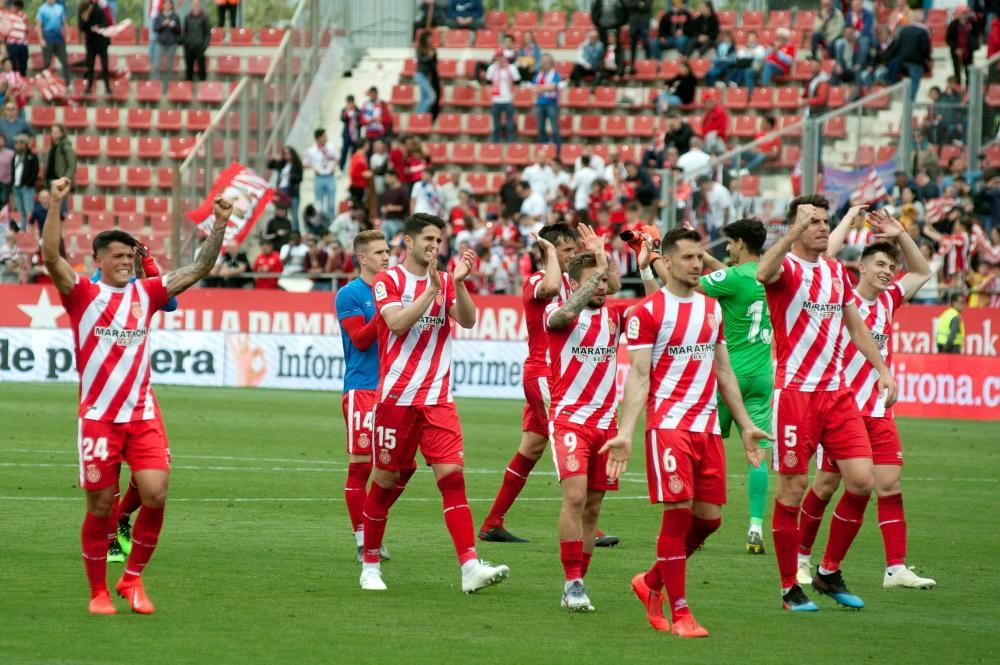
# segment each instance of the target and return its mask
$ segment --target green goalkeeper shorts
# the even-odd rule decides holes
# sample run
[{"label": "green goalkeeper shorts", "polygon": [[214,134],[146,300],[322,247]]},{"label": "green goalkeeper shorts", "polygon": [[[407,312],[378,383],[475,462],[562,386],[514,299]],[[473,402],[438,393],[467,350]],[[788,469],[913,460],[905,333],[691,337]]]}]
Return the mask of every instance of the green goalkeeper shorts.
[{"label": "green goalkeeper shorts", "polygon": [[[758,427],[766,432],[771,433],[772,419],[773,374],[762,374],[754,376],[737,378],[744,405],[752,422]],[[732,415],[720,395],[718,401],[719,420],[722,437],[728,439],[733,421]],[[771,442],[763,439],[760,443],[760,448],[770,448]],[[738,431],[742,434],[741,428],[737,425]]]}]

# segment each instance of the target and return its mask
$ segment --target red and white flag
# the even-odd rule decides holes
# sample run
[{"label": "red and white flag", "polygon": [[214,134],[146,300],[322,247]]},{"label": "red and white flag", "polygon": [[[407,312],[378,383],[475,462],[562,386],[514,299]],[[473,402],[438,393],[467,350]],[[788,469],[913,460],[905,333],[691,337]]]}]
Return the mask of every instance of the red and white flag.
[{"label": "red and white flag", "polygon": [[948,197],[939,197],[941,198],[932,199],[926,202],[925,207],[925,221],[932,224],[936,223],[942,220],[949,214],[956,203],[955,199]]},{"label": "red and white flag", "polygon": [[214,216],[212,211],[214,199],[221,194],[233,202],[233,211],[228,223],[222,247],[239,246],[253,228],[274,196],[275,191],[268,181],[249,168],[235,161],[222,171],[202,205],[186,216],[197,225],[202,234],[208,236],[214,223]]},{"label": "red and white flag", "polygon": [[132,25],[131,19],[125,19],[106,28],[101,28],[97,30],[98,33],[110,39],[111,39],[122,33]]},{"label": "red and white flag", "polygon": [[883,184],[880,176],[876,170],[871,169],[862,182],[860,188],[855,191],[851,194],[850,201],[850,205],[871,205],[884,199],[888,194]]}]

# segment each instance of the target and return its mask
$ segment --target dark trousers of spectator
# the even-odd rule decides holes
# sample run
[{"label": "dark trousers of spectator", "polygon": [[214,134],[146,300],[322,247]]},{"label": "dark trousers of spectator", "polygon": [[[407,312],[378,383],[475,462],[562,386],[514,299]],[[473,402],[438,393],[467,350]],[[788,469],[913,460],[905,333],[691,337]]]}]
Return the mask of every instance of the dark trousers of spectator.
[{"label": "dark trousers of spectator", "polygon": [[45,42],[43,46],[43,69],[49,69],[53,55],[59,60],[63,75],[64,80],[67,85],[70,83],[71,77],[67,54],[66,43],[62,42],[53,43]]},{"label": "dark trousers of spectator", "polygon": [[86,50],[86,81],[85,94],[89,93],[93,87],[94,83],[96,61],[100,58],[102,70],[102,80],[104,83],[106,93],[110,95],[111,91],[108,61],[108,45],[98,48],[92,48],[88,46]]},{"label": "dark trousers of spectator", "polygon": [[218,27],[224,27],[225,25],[227,13],[228,14],[231,27],[236,27],[238,5],[227,5],[218,5]]},{"label": "dark trousers of spectator", "polygon": [[972,64],[964,61],[960,54],[956,54],[953,50],[951,56],[954,71],[954,75],[958,82],[960,89],[962,86],[963,77],[967,86],[969,82],[968,67]]},{"label": "dark trousers of spectator", "polygon": [[655,42],[650,40],[650,26],[648,21],[640,21],[636,22],[630,22],[629,27],[631,46],[631,60],[633,67],[636,60],[637,50],[637,46],[641,42],[646,59],[658,58],[658,49],[654,46]]},{"label": "dark trousers of spectator", "polygon": [[547,124],[551,132],[551,141],[556,147],[556,153],[555,157],[559,159],[561,148],[561,136],[558,122],[559,112],[559,108],[557,104],[544,104],[536,106],[536,114],[538,133],[537,142],[540,144],[546,144],[550,142],[550,136],[547,129]]},{"label": "dark trousers of spectator", "polygon": [[351,186],[349,189],[350,197],[353,209],[358,210],[362,209],[367,188],[363,187],[357,187]]},{"label": "dark trousers of spectator", "polygon": [[501,117],[503,117],[504,129],[504,135],[507,143],[514,143],[516,139],[514,106],[512,102],[504,103],[500,103],[494,102],[491,107],[493,124],[492,137],[492,142],[497,143],[501,142]]},{"label": "dark trousers of spectator", "polygon": [[8,56],[11,60],[13,69],[23,76],[27,76],[27,68],[29,57],[28,45],[7,43],[6,45]]},{"label": "dark trousers of spectator", "polygon": [[[822,58],[834,58],[835,56],[832,49],[833,48],[832,44],[827,44],[823,35],[817,31],[811,34],[811,53],[813,57]],[[823,53],[819,54],[819,47],[823,47]]]},{"label": "dark trousers of spectator", "polygon": [[915,63],[905,63],[904,61],[903,66],[910,80],[910,94],[911,100],[915,99],[920,86],[921,81],[925,72],[925,68],[924,65]]},{"label": "dark trousers of spectator", "polygon": [[579,64],[575,64],[570,74],[570,82],[572,86],[578,86],[582,78],[587,77],[592,77],[596,76],[596,71],[592,69],[587,69]]},{"label": "dark trousers of spectator", "polygon": [[342,172],[345,168],[351,155],[355,152],[356,146],[349,136],[342,135],[341,150],[339,158],[339,167]]},{"label": "dark trousers of spectator", "polygon": [[204,50],[195,50],[185,48],[184,53],[186,81],[203,81],[207,79],[206,68],[206,56]]}]

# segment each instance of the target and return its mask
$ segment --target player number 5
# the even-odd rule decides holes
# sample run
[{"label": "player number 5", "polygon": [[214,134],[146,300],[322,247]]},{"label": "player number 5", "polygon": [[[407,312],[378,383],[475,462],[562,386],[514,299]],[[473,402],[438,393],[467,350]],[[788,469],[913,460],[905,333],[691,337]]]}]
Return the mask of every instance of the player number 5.
[{"label": "player number 5", "polygon": [[100,458],[102,461],[106,461],[108,457],[108,451],[107,447],[108,441],[107,437],[101,437],[96,440],[90,437],[85,437],[82,442],[83,457],[84,461],[91,461],[96,458]]},{"label": "player number 5", "polygon": [[396,429],[380,426],[377,428],[378,444],[379,447],[387,449],[394,449],[396,445]]},{"label": "player number 5", "polygon": [[797,446],[797,427],[794,425],[786,425],[784,431],[784,442],[786,447],[793,448]]}]

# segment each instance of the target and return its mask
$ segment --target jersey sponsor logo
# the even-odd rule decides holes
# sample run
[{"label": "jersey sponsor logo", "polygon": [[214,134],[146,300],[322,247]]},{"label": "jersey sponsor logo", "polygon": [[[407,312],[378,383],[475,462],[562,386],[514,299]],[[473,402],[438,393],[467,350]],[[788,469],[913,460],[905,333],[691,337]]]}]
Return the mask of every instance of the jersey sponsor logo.
[{"label": "jersey sponsor logo", "polygon": [[143,314],[143,310],[142,306],[140,302],[133,302],[131,306],[131,312],[133,317],[137,319],[142,318]]},{"label": "jersey sponsor logo", "polygon": [[881,351],[885,349],[889,339],[889,336],[884,334],[875,332],[873,331],[871,334],[876,344]]},{"label": "jersey sponsor logo", "polygon": [[640,331],[640,322],[638,318],[633,316],[630,319],[628,323],[626,335],[629,340],[634,340],[638,339]]},{"label": "jersey sponsor logo", "polygon": [[695,361],[704,360],[710,357],[714,352],[715,342],[707,343],[684,345],[672,345],[667,347],[667,353],[672,357],[680,359],[687,359]]},{"label": "jersey sponsor logo", "polygon": [[101,480],[101,472],[99,468],[94,464],[88,464],[85,472],[87,481],[92,484],[97,483]]},{"label": "jersey sponsor logo", "polygon": [[385,284],[383,282],[379,282],[375,284],[374,293],[376,301],[381,301],[387,298],[387,292]]},{"label": "jersey sponsor logo", "polygon": [[823,319],[831,318],[842,313],[842,305],[839,303],[819,303],[805,300],[802,305],[803,310],[813,317]]},{"label": "jersey sponsor logo", "polygon": [[425,315],[418,320],[415,327],[422,332],[428,331],[436,327],[440,327],[446,325],[446,317],[442,316],[429,316]]},{"label": "jersey sponsor logo", "polygon": [[566,468],[569,472],[574,473],[578,471],[581,467],[579,460],[573,455],[569,455],[566,460]]},{"label": "jersey sponsor logo", "polygon": [[673,494],[678,494],[682,492],[684,488],[684,484],[681,478],[676,474],[672,474],[669,479],[668,484],[668,490]]},{"label": "jersey sponsor logo", "polygon": [[723,270],[717,270],[709,275],[709,280],[716,282],[720,282],[724,280],[727,275],[727,271]]},{"label": "jersey sponsor logo", "polygon": [[573,346],[571,352],[578,362],[595,364],[605,362],[610,358],[616,354],[617,350],[615,346],[598,347],[578,346]]},{"label": "jersey sponsor logo", "polygon": [[104,341],[110,341],[120,346],[126,347],[140,344],[145,340],[147,333],[147,328],[127,329],[100,326],[96,326],[93,330],[93,335]]}]

